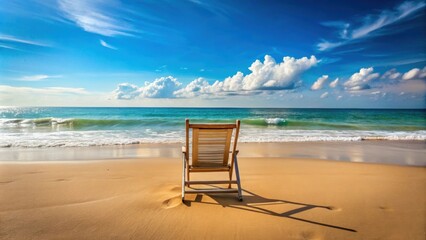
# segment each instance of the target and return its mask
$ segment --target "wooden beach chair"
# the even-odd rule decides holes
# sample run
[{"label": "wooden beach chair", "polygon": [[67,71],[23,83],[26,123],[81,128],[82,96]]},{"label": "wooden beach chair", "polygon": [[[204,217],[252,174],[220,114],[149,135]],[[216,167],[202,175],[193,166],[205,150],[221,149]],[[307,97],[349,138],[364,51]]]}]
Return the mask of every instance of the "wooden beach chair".
[{"label": "wooden beach chair", "polygon": [[[240,126],[240,122],[238,119],[235,124],[190,124],[188,119],[186,119],[186,146],[182,147],[183,170],[182,175],[182,201],[184,201],[185,193],[237,193],[238,199],[242,202],[242,195],[237,156],[238,152],[237,147],[238,138]],[[225,180],[209,181],[190,181],[190,173],[204,173],[206,172],[229,172],[229,179]],[[210,185],[213,184],[228,184],[228,188],[219,188],[219,187],[204,189],[191,188],[192,185]],[[236,180],[232,180],[234,167],[235,169]],[[234,132],[232,151],[230,149],[233,134]],[[192,139],[190,143],[190,132],[192,130]],[[231,188],[232,184],[236,184],[237,188]]]}]

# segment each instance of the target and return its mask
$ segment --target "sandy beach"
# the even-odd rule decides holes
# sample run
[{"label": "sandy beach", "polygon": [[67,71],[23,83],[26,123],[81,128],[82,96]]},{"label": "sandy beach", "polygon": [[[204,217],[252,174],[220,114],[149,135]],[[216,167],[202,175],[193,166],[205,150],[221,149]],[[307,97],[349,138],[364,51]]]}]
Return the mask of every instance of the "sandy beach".
[{"label": "sandy beach", "polygon": [[[68,150],[44,149],[39,152],[27,152],[25,156],[32,156],[31,161],[1,161],[0,166],[0,239],[424,239],[426,231],[426,171],[423,160],[425,148],[422,142],[405,146],[394,143],[339,143],[309,143],[241,144],[240,167],[244,201],[240,203],[233,194],[187,195],[185,205],[180,200],[181,162],[178,145],[140,145],[129,147],[127,151],[131,156],[124,154],[107,158],[101,151],[97,159],[95,153],[82,153],[87,159],[72,161],[73,156],[66,155]],[[387,164],[378,164],[365,156],[394,156]],[[406,155],[417,164],[395,164],[394,160]],[[63,162],[59,154],[45,154],[63,151]],[[18,156],[10,151],[5,156]],[[105,148],[105,152],[112,152],[111,148]],[[36,159],[42,156],[51,156],[44,159]]]}]

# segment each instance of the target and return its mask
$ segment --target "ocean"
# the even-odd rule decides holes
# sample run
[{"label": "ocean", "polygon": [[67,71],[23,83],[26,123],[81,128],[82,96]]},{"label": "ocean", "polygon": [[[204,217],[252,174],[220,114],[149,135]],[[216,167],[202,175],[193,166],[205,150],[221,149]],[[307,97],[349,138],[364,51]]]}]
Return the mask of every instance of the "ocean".
[{"label": "ocean", "polygon": [[287,109],[265,108],[126,108],[92,107],[0,107],[0,148],[29,148],[94,146],[135,144],[144,143],[171,143],[184,142],[184,121],[187,117],[193,122],[211,122],[215,123],[234,122],[237,118],[242,121],[240,142],[298,142],[321,141],[351,141],[374,140],[411,140],[426,141],[426,110],[326,109]]}]

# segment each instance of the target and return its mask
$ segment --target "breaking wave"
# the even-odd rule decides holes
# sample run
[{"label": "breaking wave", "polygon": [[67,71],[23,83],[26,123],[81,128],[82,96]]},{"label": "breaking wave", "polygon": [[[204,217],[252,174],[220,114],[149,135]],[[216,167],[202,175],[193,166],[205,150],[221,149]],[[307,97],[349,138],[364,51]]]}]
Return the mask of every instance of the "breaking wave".
[{"label": "breaking wave", "polygon": [[[23,132],[3,133],[0,140],[0,148],[8,148],[13,147],[26,148],[65,147],[104,146],[107,145],[125,145],[145,143],[182,143],[184,140],[184,130],[170,130],[148,128],[137,130],[113,130],[79,131],[61,131],[37,132],[31,133]],[[330,141],[343,141],[384,140],[415,141],[426,141],[426,131],[414,131],[410,132],[402,131],[395,132],[391,131],[354,131],[348,130],[344,131],[330,130],[294,130],[272,129],[246,128],[241,130],[240,142],[307,142]]]},{"label": "breaking wave", "polygon": [[[182,119],[173,118],[169,119],[159,118],[129,119],[95,119],[73,118],[37,118],[35,119],[0,119],[0,129],[23,129],[28,128],[32,129],[43,128],[58,128],[62,130],[105,130],[128,129],[134,129],[160,126],[162,127],[177,128],[184,126]],[[242,124],[251,127],[275,127],[292,130],[296,129],[309,130],[315,130],[319,129],[324,130],[377,130],[400,131],[414,131],[425,130],[424,126],[409,125],[375,124],[356,124],[332,122],[314,121],[306,121],[278,118],[259,118],[257,119],[242,119]],[[208,119],[196,118],[190,121],[195,122],[229,123],[235,119],[226,119],[214,120]]]}]

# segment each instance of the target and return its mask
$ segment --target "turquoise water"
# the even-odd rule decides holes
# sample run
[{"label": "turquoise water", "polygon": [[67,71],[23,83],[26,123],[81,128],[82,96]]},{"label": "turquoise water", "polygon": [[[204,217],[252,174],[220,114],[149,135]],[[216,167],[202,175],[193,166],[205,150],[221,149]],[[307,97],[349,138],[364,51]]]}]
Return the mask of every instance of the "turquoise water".
[{"label": "turquoise water", "polygon": [[246,142],[332,141],[359,141],[365,139],[403,140],[426,140],[426,110],[371,110],[349,109],[269,109],[247,108],[82,108],[76,107],[64,108],[60,107],[44,108],[35,107],[29,108],[23,108],[5,107],[0,109],[0,147],[49,147],[133,144],[149,142],[181,142],[184,135],[184,119],[188,118],[195,122],[232,122],[239,118],[242,122],[241,141]]}]

